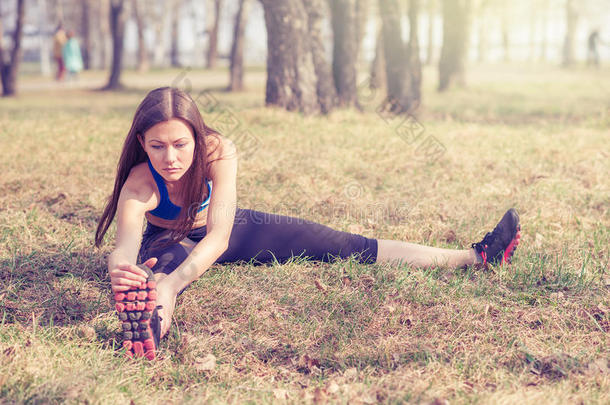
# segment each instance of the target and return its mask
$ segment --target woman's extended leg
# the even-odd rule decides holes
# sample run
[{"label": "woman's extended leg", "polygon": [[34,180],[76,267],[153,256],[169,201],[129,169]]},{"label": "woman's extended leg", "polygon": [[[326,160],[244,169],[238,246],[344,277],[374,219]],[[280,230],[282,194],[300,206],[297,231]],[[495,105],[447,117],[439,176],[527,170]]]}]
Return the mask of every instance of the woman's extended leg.
[{"label": "woman's extended leg", "polygon": [[486,263],[499,264],[509,262],[514,251],[519,242],[520,234],[519,217],[514,209],[510,209],[505,214],[493,231],[488,233],[481,242],[474,243],[471,249],[459,250],[444,249],[425,246],[394,240],[378,240],[378,247],[377,262],[405,263],[417,267],[441,266],[455,268],[479,263],[488,264]]},{"label": "woman's extended leg", "polygon": [[467,266],[477,263],[477,256],[474,249],[456,250],[431,247],[400,241],[378,239],[378,246],[377,263],[403,263],[422,268],[436,266],[455,268]]}]

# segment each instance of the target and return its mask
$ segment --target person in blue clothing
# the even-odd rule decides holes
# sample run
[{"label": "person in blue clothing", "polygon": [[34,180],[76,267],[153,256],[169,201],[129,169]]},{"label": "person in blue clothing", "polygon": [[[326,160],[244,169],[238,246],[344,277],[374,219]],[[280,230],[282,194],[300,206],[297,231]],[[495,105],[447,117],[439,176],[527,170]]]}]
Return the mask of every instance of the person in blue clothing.
[{"label": "person in blue clothing", "polygon": [[84,66],[80,48],[78,41],[74,36],[74,32],[70,30],[67,34],[67,40],[64,45],[62,51],[65,68],[68,73],[68,77],[74,78],[74,79],[78,78],[78,74],[82,71]]},{"label": "person in blue clothing", "polygon": [[[115,216],[117,220],[115,247],[108,259],[108,270],[123,334],[123,345],[128,355],[155,358],[160,338],[167,333],[175,306],[177,295],[198,278],[213,264],[249,261],[260,263],[283,262],[295,256],[305,256],[315,260],[327,262],[352,256],[362,263],[407,263],[416,267],[445,266],[455,268],[477,264],[508,264],[520,238],[519,218],[514,209],[508,210],[494,230],[468,249],[453,250],[424,246],[402,241],[378,239],[340,231],[307,220],[237,207],[237,151],[234,144],[206,124],[194,101],[187,93],[175,88],[165,87],[151,91],[138,107],[123,147],[113,190],[98,224],[95,239],[96,246],[100,246]],[[148,224],[143,234],[141,230],[145,219]]]}]

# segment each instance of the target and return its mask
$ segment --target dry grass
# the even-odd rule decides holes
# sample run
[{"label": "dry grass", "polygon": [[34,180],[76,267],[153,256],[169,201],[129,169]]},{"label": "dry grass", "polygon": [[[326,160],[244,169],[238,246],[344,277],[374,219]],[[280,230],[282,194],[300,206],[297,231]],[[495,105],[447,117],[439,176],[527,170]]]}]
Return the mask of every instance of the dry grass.
[{"label": "dry grass", "polygon": [[[289,264],[256,267],[246,263],[214,267],[180,297],[176,318],[158,362],[125,362],[116,350],[118,323],[112,311],[104,258],[111,248],[92,249],[92,235],[106,195],[110,192],[119,151],[137,103],[150,88],[170,84],[180,72],[163,71],[144,76],[127,73],[125,81],[134,89],[113,95],[80,88],[103,83],[103,74],[86,73],[80,84],[67,88],[45,85],[40,77],[26,77],[22,97],[0,101],[0,147],[5,155],[0,165],[0,402],[40,403],[71,402],[105,403],[148,402],[315,402],[532,403],[610,403],[610,300],[609,295],[610,195],[608,138],[609,104],[603,85],[610,80],[609,71],[566,71],[538,68],[525,72],[513,68],[473,69],[470,86],[440,96],[433,91],[433,71],[426,72],[425,107],[418,119],[424,127],[423,137],[409,144],[395,132],[396,118],[376,115],[379,99],[364,101],[366,112],[338,111],[328,118],[309,117],[263,108],[263,72],[249,73],[250,92],[237,94],[212,91],[218,104],[204,115],[208,122],[228,133],[237,121],[241,127],[232,133],[242,154],[238,181],[239,206],[303,217],[371,237],[392,238],[445,247],[463,247],[480,238],[509,206],[518,207],[523,223],[523,240],[512,267],[487,272],[362,265],[350,260],[329,264],[312,263],[298,258]],[[195,96],[226,81],[225,72],[188,72]],[[432,134],[447,150],[434,160],[422,153],[421,141]]]}]

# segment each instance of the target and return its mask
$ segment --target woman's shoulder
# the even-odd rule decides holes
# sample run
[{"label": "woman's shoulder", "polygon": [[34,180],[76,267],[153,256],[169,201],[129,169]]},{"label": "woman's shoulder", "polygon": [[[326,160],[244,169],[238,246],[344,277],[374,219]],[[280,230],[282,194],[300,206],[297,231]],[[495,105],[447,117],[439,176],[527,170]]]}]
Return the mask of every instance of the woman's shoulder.
[{"label": "woman's shoulder", "polygon": [[219,134],[212,134],[205,137],[208,157],[209,162],[220,159],[228,159],[237,157],[237,152],[235,144],[228,138],[223,136]]},{"label": "woman's shoulder", "polygon": [[140,200],[149,201],[155,194],[155,190],[154,179],[146,162],[144,162],[132,167],[123,187],[131,193],[137,195]]}]

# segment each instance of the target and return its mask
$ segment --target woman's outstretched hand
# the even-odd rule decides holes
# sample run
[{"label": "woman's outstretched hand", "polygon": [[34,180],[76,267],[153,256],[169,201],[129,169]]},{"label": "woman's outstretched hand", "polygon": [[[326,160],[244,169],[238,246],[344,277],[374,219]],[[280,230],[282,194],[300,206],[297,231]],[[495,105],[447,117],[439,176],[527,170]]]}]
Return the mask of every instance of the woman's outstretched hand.
[{"label": "woman's outstretched hand", "polygon": [[[109,272],[111,280],[111,287],[113,292],[121,292],[129,290],[133,286],[139,286],[142,282],[146,282],[148,276],[146,272],[134,264],[124,262],[119,264]],[[148,267],[151,268],[157,263],[157,258],[150,258],[142,264]]]}]

